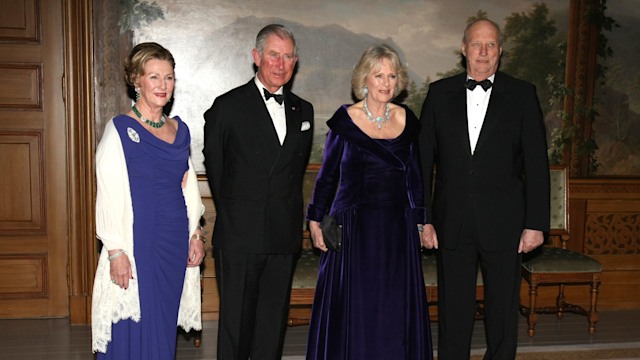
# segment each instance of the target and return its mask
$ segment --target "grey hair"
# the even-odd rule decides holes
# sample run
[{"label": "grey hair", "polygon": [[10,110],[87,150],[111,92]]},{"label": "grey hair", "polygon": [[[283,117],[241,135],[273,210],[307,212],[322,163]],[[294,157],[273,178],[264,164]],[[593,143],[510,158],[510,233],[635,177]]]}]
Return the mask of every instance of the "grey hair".
[{"label": "grey hair", "polygon": [[381,65],[383,59],[389,60],[393,69],[397,74],[397,82],[394,91],[394,97],[404,90],[408,83],[408,77],[406,69],[401,60],[398,54],[391,46],[384,44],[378,44],[370,47],[364,52],[361,58],[354,68],[352,75],[352,90],[357,99],[363,100],[365,96],[363,89],[366,84],[366,78],[370,71],[376,67]]},{"label": "grey hair", "polygon": [[498,45],[502,47],[502,33],[500,28],[498,24],[491,20],[485,18],[481,18],[473,21],[466,26],[464,31],[462,40],[463,44],[466,44],[468,40],[468,32],[471,27],[478,23],[483,21],[489,23],[494,26],[498,33]]},{"label": "grey hair", "polygon": [[256,38],[256,43],[255,47],[258,53],[262,55],[266,45],[266,42],[269,36],[273,35],[277,36],[281,39],[287,39],[291,40],[294,46],[294,50],[293,55],[296,56],[297,54],[297,48],[295,38],[292,32],[288,28],[283,25],[277,24],[269,24],[260,30]]}]

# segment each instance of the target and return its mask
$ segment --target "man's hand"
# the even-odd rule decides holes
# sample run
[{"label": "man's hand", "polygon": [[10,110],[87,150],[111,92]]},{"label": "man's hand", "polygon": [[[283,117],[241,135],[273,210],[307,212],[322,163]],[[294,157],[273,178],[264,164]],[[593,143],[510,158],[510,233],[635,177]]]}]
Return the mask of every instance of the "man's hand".
[{"label": "man's hand", "polygon": [[542,231],[529,229],[524,229],[521,235],[518,251],[520,253],[527,253],[532,251],[544,243],[544,236]]},{"label": "man's hand", "polygon": [[424,248],[431,249],[438,249],[438,242],[436,230],[432,224],[426,224],[423,226],[423,230],[421,234],[421,244]]}]

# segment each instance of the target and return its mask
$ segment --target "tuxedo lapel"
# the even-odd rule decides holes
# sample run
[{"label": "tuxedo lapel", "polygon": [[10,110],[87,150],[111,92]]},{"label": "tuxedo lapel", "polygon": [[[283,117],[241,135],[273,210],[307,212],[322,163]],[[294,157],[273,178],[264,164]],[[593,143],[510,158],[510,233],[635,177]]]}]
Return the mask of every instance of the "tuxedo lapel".
[{"label": "tuxedo lapel", "polygon": [[455,128],[453,133],[457,135],[456,142],[466,147],[468,155],[471,156],[471,149],[469,139],[467,111],[466,89],[464,86],[464,81],[466,77],[466,74],[462,74],[456,82],[454,87],[449,90],[447,96],[449,109],[452,115],[451,118],[452,123],[449,125]]},{"label": "tuxedo lapel", "polygon": [[505,88],[504,80],[500,75],[500,73],[496,73],[493,88],[480,134],[476,146],[476,151],[482,148],[483,145],[489,137],[501,120],[505,118],[506,115],[504,113],[505,109],[509,109],[508,102],[508,94]]},{"label": "tuxedo lapel", "polygon": [[251,128],[245,129],[245,131],[252,133],[256,141],[256,146],[263,149],[258,152],[263,159],[259,162],[264,165],[267,172],[271,170],[275,162],[280,151],[280,143],[271,118],[261,94],[252,79],[249,83],[245,85],[243,99],[247,99],[242,106],[247,116],[250,120]]},{"label": "tuxedo lapel", "polygon": [[293,139],[295,134],[301,131],[302,120],[301,107],[299,102],[285,91],[285,99],[284,104],[287,129],[287,133],[285,139],[283,143],[283,147],[288,148]]}]

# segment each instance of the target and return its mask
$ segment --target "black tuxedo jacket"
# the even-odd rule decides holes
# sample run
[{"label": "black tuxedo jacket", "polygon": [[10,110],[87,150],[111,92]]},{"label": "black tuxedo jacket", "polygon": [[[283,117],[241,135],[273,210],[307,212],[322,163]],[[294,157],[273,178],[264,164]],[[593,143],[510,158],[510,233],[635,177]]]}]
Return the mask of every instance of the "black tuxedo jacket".
[{"label": "black tuxedo jacket", "polygon": [[473,156],[470,147],[467,120],[465,73],[437,81],[430,85],[429,91],[421,112],[421,159],[425,184],[425,203],[433,205],[428,215],[436,230],[440,245],[450,249],[456,248],[467,211],[472,211],[476,220],[480,245],[490,251],[517,248],[522,230],[526,228],[545,231],[549,230],[549,176],[545,128],[534,85],[497,71],[482,129]]},{"label": "black tuxedo jacket", "polygon": [[213,247],[223,250],[259,254],[292,254],[300,251],[303,221],[302,182],[309,156],[312,139],[314,114],[312,105],[289,91],[284,91],[287,134],[282,146],[279,141],[272,121],[261,94],[252,79],[246,84],[216,98],[211,108],[205,112],[204,144],[204,163],[217,214],[213,237]]}]

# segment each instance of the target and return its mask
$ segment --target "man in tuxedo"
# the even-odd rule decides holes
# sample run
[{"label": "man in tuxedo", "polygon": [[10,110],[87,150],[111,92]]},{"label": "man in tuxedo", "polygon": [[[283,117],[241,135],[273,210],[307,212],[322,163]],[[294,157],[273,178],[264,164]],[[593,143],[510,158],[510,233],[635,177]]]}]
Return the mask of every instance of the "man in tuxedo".
[{"label": "man in tuxedo", "polygon": [[530,252],[543,243],[544,233],[549,227],[549,178],[545,129],[534,85],[497,71],[502,50],[500,29],[494,22],[482,19],[469,24],[465,30],[461,50],[466,59],[466,72],[431,83],[421,114],[422,131],[420,135],[421,158],[425,183],[425,204],[431,204],[429,224],[424,227],[423,242],[438,250],[438,296],[439,334],[438,357],[445,360],[468,359],[475,312],[475,288],[478,263],[483,270],[485,297],[484,309],[487,344],[485,359],[514,359],[516,352],[522,253]]},{"label": "man in tuxedo", "polygon": [[247,83],[216,98],[211,108],[205,112],[204,141],[204,162],[217,214],[213,237],[214,257],[220,300],[217,356],[218,360],[281,359],[292,277],[301,248],[303,219],[302,182],[310,151],[314,115],[312,105],[297,96],[285,87],[292,77],[298,57],[295,40],[291,31],[282,25],[272,24],[265,27],[258,33],[252,54],[257,70],[257,75]]}]

